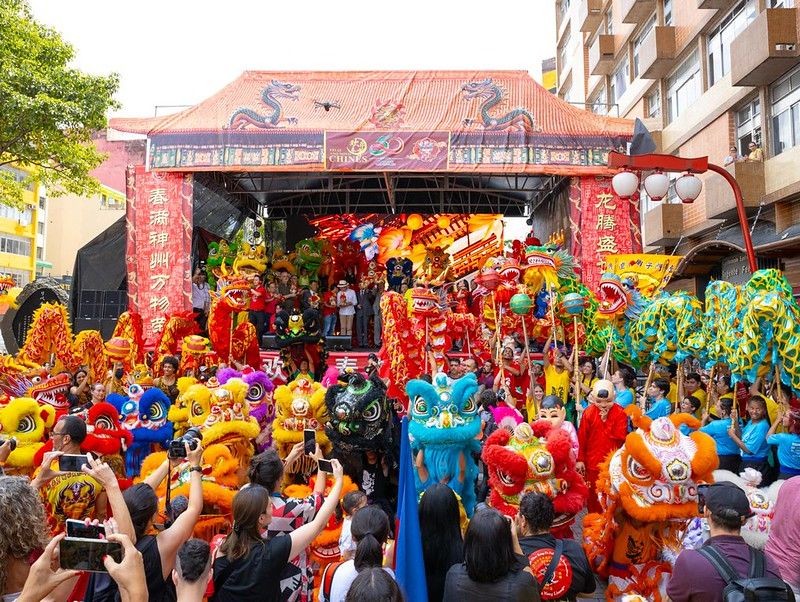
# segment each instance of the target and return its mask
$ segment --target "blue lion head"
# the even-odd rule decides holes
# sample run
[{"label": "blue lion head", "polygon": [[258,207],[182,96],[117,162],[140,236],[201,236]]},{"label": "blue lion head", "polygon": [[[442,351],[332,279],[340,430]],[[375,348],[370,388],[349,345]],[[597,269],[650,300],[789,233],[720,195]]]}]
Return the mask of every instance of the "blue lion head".
[{"label": "blue lion head", "polygon": [[478,386],[475,374],[468,374],[451,383],[446,374],[440,373],[434,377],[432,385],[422,380],[410,380],[405,387],[409,398],[409,412],[410,418],[409,431],[414,440],[424,445],[435,444],[451,445],[456,444],[465,444],[477,437],[481,427],[476,397]]}]

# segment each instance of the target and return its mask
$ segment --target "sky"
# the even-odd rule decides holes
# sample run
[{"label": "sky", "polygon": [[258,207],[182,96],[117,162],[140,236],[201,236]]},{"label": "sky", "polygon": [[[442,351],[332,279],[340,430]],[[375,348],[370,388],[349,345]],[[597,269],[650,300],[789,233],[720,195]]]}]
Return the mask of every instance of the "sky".
[{"label": "sky", "polygon": [[119,73],[122,82],[116,98],[122,106],[111,115],[143,117],[171,112],[169,105],[191,105],[204,100],[246,70],[406,70],[449,69],[481,70],[520,69],[540,78],[541,61],[555,54],[554,0],[403,0],[399,2],[356,0],[298,0],[279,2],[272,0],[138,0],[134,2],[87,0],[29,0],[35,19],[55,29],[76,48],[75,66],[91,73]]}]

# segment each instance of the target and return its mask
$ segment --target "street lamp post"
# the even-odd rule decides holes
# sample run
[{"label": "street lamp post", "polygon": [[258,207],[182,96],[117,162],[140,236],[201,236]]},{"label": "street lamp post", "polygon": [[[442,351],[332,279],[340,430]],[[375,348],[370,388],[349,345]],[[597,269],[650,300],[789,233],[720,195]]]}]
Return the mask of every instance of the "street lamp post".
[{"label": "street lamp post", "polygon": [[725,169],[717,165],[709,163],[707,157],[687,158],[659,154],[627,155],[611,150],[608,159],[608,167],[625,170],[616,175],[612,184],[618,196],[630,198],[638,188],[638,177],[631,172],[655,171],[646,179],[645,188],[651,187],[658,191],[656,201],[664,196],[664,178],[668,187],[668,178],[663,172],[684,172],[685,175],[675,183],[683,203],[691,203],[699,194],[702,184],[693,174],[712,171],[722,176],[731,187],[734,195],[746,255],[751,272],[755,272],[758,267],[747,221],[747,217],[740,188],[734,177]]}]

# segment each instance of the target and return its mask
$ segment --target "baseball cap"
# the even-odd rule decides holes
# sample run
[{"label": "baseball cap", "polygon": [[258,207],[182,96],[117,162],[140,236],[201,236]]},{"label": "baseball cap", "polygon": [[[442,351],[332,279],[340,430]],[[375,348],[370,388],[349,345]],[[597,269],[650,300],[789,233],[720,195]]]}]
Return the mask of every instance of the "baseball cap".
[{"label": "baseball cap", "polygon": [[705,491],[705,500],[706,506],[712,514],[733,518],[734,513],[737,518],[750,518],[753,514],[748,499],[744,491],[736,485],[730,482],[723,481],[709,485]]}]

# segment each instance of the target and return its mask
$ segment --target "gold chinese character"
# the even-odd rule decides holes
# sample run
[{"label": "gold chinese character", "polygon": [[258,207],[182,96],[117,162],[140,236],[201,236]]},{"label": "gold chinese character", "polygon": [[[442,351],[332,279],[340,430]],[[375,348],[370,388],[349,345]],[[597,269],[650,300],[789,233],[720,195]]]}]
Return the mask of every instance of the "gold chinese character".
[{"label": "gold chinese character", "polygon": [[150,276],[151,282],[150,291],[159,291],[163,290],[167,283],[170,277],[170,274],[158,274]]},{"label": "gold chinese character", "polygon": [[613,236],[601,236],[598,240],[597,248],[598,252],[614,253],[614,254],[618,252],[616,240]]},{"label": "gold chinese character", "polygon": [[149,244],[152,246],[165,246],[168,240],[168,232],[149,231]]},{"label": "gold chinese character", "polygon": [[166,205],[168,200],[166,189],[155,189],[150,192],[148,200],[150,204],[155,206],[160,205]]},{"label": "gold chinese character", "polygon": [[614,215],[604,214],[599,214],[597,217],[597,230],[614,230],[616,226],[616,221]]},{"label": "gold chinese character", "polygon": [[166,296],[157,297],[159,296],[154,296],[150,298],[149,307],[151,309],[157,309],[165,313],[169,308],[170,304],[170,298]]},{"label": "gold chinese character", "polygon": [[169,252],[159,251],[152,254],[150,258],[150,269],[155,269],[159,267],[162,267],[168,270],[169,268]]},{"label": "gold chinese character", "polygon": [[609,193],[599,193],[597,196],[598,201],[595,205],[595,208],[602,208],[613,211],[617,209],[617,205],[614,203],[612,203],[613,195]]},{"label": "gold chinese character", "polygon": [[153,333],[160,333],[164,328],[166,321],[166,317],[160,316],[161,317],[156,317],[151,320],[151,328]]},{"label": "gold chinese character", "polygon": [[149,225],[154,226],[164,226],[168,225],[169,213],[167,209],[162,209],[154,211],[150,214],[150,220]]}]

